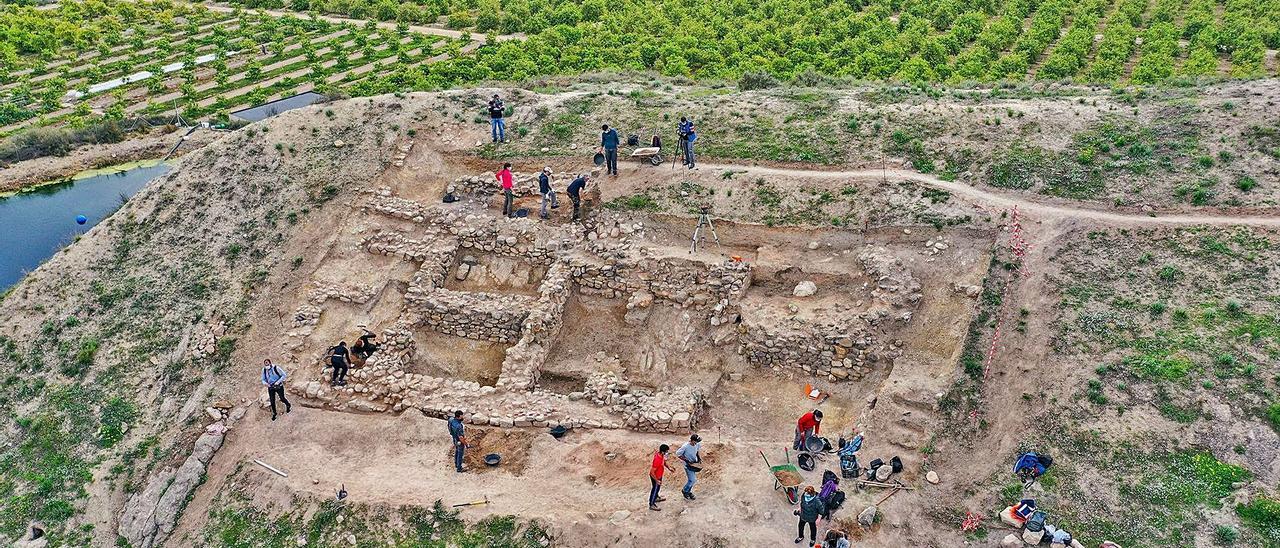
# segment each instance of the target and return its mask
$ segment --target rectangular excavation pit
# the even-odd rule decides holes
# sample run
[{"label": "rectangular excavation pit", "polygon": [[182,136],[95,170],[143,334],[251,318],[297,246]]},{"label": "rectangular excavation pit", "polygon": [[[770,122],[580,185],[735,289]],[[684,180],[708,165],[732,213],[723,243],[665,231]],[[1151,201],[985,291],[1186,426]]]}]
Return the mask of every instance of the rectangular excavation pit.
[{"label": "rectangular excavation pit", "polygon": [[[725,368],[724,359],[737,359],[732,346],[715,347],[712,343],[713,329],[701,313],[657,302],[645,309],[628,313],[625,300],[582,294],[574,291],[566,302],[562,327],[541,370],[544,386],[546,379],[584,379],[597,371],[614,371],[635,386],[659,387],[675,385],[713,386]],[[722,326],[718,329],[732,329],[732,326]]]},{"label": "rectangular excavation pit", "polygon": [[317,322],[310,330],[307,340],[304,344],[304,348],[313,348],[320,352],[343,341],[347,342],[350,347],[363,332],[358,326],[363,325],[375,333],[381,333],[381,329],[393,324],[403,305],[405,284],[400,282],[392,282],[387,284],[366,303],[344,302],[338,299],[330,299],[319,305],[321,314]]},{"label": "rectangular excavation pit", "polygon": [[573,375],[543,372],[538,380],[537,387],[543,390],[563,395],[567,395],[576,392],[581,392],[585,390],[586,375]]},{"label": "rectangular excavation pit", "polygon": [[526,259],[495,254],[478,252],[472,249],[460,250],[445,280],[445,289],[459,291],[534,296],[547,272],[547,266],[532,263]]},{"label": "rectangular excavation pit", "polygon": [[500,374],[506,351],[512,344],[470,339],[441,333],[429,330],[414,330],[413,337],[416,347],[414,357],[405,364],[405,372],[415,373],[454,380],[474,381],[484,386],[494,386]]},{"label": "rectangular excavation pit", "polygon": [[[794,268],[767,274],[757,272],[753,274],[752,282],[740,304],[743,320],[753,324],[764,325],[781,322],[786,319],[836,323],[852,322],[869,306],[873,281],[864,276],[821,274],[809,274]],[[803,282],[813,282],[816,290],[811,296],[799,297],[795,295],[796,287]]]}]

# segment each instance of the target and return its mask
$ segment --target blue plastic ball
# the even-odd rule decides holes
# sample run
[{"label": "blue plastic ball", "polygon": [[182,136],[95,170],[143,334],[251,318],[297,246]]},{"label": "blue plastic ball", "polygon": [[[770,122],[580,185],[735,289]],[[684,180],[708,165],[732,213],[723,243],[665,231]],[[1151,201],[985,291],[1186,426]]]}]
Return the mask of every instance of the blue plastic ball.
[{"label": "blue plastic ball", "polygon": [[87,223],[87,217],[83,215],[78,215],[75,219],[78,224],[83,225]]}]

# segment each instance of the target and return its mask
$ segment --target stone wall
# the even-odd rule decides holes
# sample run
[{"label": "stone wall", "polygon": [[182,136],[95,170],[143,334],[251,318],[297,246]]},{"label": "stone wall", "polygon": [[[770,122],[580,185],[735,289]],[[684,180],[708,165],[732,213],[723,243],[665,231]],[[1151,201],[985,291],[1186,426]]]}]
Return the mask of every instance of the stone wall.
[{"label": "stone wall", "polygon": [[558,337],[563,323],[563,312],[569,293],[569,269],[562,263],[556,263],[550,267],[539,288],[539,294],[523,324],[519,341],[507,350],[497,385],[507,389],[531,389],[539,380],[541,368],[549,353],[551,346]]},{"label": "stone wall", "polygon": [[852,332],[831,326],[815,327],[810,330],[781,332],[767,330],[759,326],[743,325],[739,326],[740,351],[751,364],[762,367],[777,368],[798,368],[811,375],[825,376],[832,380],[860,380],[872,372],[875,367],[884,367],[901,354],[900,344],[879,344],[868,331]]},{"label": "stone wall", "polygon": [[642,389],[633,389],[630,384],[612,372],[597,372],[589,376],[584,386],[584,396],[597,404],[610,407],[612,411],[624,416],[624,425],[629,429],[651,432],[673,432],[696,428],[696,417],[705,405],[704,395],[691,387],[680,387],[654,392]]},{"label": "stone wall", "polygon": [[453,291],[439,288],[427,291],[411,286],[405,297],[409,311],[418,314],[413,325],[428,327],[442,333],[472,339],[506,343],[514,343],[521,338],[522,326],[534,302],[530,297],[518,295],[504,295]]},{"label": "stone wall", "polygon": [[599,295],[610,298],[627,298],[638,292],[646,292],[654,298],[679,306],[709,312],[709,320],[712,326],[727,322],[736,314],[739,301],[750,283],[750,270],[746,263],[727,261],[716,265],[674,258],[627,260],[603,260],[575,257],[568,264],[581,293]]},{"label": "stone wall", "polygon": [[[486,174],[458,177],[451,185],[456,192],[480,196],[493,195],[501,192],[501,187],[496,177],[496,172]],[[517,196],[530,196],[539,195],[538,188],[537,173],[512,172],[513,186],[513,194]],[[561,176],[553,180],[553,185],[562,193],[572,179]]]}]

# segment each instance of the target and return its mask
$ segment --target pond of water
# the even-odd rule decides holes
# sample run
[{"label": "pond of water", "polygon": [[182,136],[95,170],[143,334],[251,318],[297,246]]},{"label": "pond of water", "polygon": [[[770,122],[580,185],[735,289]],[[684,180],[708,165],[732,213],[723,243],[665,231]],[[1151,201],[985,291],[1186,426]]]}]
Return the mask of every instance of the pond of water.
[{"label": "pond of water", "polygon": [[[169,165],[159,164],[136,167],[122,171],[97,175],[43,186],[0,199],[0,292],[8,288],[63,247],[110,215],[151,180],[169,170]],[[81,214],[88,220],[82,225],[76,222]]]}]

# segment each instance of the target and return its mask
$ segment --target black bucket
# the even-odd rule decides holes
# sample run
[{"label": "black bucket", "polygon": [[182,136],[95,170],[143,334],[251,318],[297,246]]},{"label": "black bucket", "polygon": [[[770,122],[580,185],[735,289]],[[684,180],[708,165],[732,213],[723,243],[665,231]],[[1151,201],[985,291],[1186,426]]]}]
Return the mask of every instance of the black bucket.
[{"label": "black bucket", "polygon": [[594,155],[593,160],[594,165],[598,166],[602,166],[605,162],[605,157],[603,153],[597,153]]},{"label": "black bucket", "polygon": [[806,453],[801,453],[797,458],[799,467],[803,470],[808,471],[813,471],[816,466],[816,461],[813,455]]},{"label": "black bucket", "polygon": [[499,454],[495,453],[485,455],[483,459],[486,465],[491,466],[497,466],[500,462],[501,458]]},{"label": "black bucket", "polygon": [[553,437],[557,439],[561,439],[568,431],[568,429],[562,425],[558,425],[550,428],[550,433]]}]

